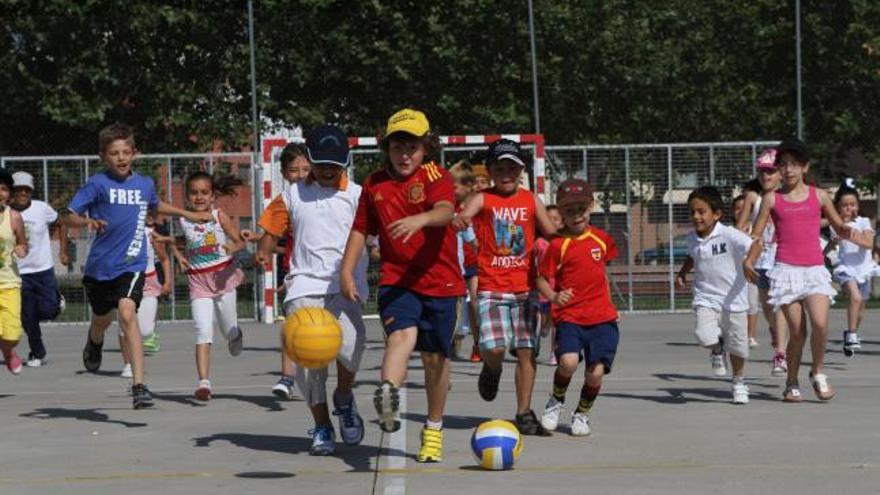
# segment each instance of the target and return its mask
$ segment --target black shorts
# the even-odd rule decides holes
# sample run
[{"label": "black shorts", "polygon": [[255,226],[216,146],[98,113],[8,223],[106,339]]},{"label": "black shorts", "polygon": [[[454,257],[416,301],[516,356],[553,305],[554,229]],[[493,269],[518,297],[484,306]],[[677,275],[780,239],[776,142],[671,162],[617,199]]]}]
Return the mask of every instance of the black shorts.
[{"label": "black shorts", "polygon": [[82,281],[86,291],[88,300],[94,314],[100,316],[105,315],[111,311],[117,309],[119,301],[123,299],[131,299],[139,307],[143,294],[145,276],[143,272],[133,273],[129,272],[109,280],[99,280],[86,276]]}]

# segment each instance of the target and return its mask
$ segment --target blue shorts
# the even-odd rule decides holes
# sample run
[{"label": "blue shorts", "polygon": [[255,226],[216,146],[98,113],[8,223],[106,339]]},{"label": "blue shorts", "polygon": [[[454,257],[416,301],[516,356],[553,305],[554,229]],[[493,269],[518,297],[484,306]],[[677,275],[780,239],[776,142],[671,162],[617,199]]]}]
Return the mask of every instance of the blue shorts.
[{"label": "blue shorts", "polygon": [[563,321],[557,324],[555,354],[558,360],[562,355],[569,353],[577,353],[581,360],[586,359],[586,365],[591,366],[596,363],[600,362],[604,364],[606,374],[611,372],[619,341],[619,332],[617,323],[613,321],[589,326],[585,326]]},{"label": "blue shorts", "polygon": [[474,277],[477,276],[478,270],[477,272],[477,267],[478,266],[474,265],[472,266],[468,266],[464,268],[464,277],[466,280]]},{"label": "blue shorts", "polygon": [[767,274],[768,270],[766,269],[758,269],[755,271],[759,274],[759,278],[755,285],[762,290],[770,290],[770,280]]},{"label": "blue shorts", "polygon": [[381,286],[378,291],[378,305],[380,317],[387,336],[395,331],[413,327],[417,327],[418,335],[415,349],[423,352],[440,353],[452,358],[452,342],[457,324],[459,297],[434,297],[422,295],[408,289],[392,286]]}]

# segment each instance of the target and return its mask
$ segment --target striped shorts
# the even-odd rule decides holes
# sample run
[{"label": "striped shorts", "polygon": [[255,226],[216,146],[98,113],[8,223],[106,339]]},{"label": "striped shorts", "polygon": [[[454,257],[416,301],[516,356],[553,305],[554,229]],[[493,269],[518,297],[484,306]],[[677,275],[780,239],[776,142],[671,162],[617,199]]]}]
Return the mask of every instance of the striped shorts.
[{"label": "striped shorts", "polygon": [[480,319],[480,347],[484,350],[490,350],[500,347],[508,348],[512,352],[517,349],[524,348],[534,349],[537,355],[540,340],[537,335],[536,326],[535,309],[530,292],[512,293],[482,292],[478,293],[478,303]]}]

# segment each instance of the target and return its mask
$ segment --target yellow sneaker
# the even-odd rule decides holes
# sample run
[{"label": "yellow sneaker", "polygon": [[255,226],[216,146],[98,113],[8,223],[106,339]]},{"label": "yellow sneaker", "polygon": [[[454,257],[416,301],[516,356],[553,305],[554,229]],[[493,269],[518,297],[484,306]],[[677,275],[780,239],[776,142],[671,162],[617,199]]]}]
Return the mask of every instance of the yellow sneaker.
[{"label": "yellow sneaker", "polygon": [[443,452],[443,431],[424,426],[421,432],[421,446],[416,460],[421,463],[438,462],[442,462]]}]

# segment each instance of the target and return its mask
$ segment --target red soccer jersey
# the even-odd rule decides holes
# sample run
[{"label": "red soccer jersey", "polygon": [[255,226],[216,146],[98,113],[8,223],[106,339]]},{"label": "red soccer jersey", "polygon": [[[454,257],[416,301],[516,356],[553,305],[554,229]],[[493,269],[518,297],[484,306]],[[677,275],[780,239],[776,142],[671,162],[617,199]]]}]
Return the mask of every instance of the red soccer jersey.
[{"label": "red soccer jersey", "polygon": [[536,224],[535,214],[536,206],[534,196],[529,190],[521,189],[509,197],[500,196],[492,189],[483,191],[483,209],[473,218],[475,231],[479,247],[478,260],[478,287],[480,291],[511,293],[527,292],[533,288],[533,252]]},{"label": "red soccer jersey", "polygon": [[466,292],[458,258],[457,234],[451,225],[425,228],[415,234],[404,244],[401,239],[391,239],[388,226],[397,220],[431,210],[436,203],[446,201],[454,205],[453,181],[446,170],[432,163],[422,165],[413,175],[401,180],[395,180],[385,169],[372,173],[364,183],[352,229],[367,235],[379,236],[381,263],[379,285],[403,287],[423,295],[438,297],[461,296]]},{"label": "red soccer jersey", "polygon": [[611,300],[610,290],[606,272],[606,264],[618,256],[618,249],[611,236],[600,229],[590,226],[585,232],[576,237],[557,237],[551,241],[540,268],[541,275],[547,279],[556,278],[554,290],[571,289],[573,293],[572,299],[564,306],[552,305],[552,315],[554,322],[564,321],[587,326],[617,320],[618,313]]}]

